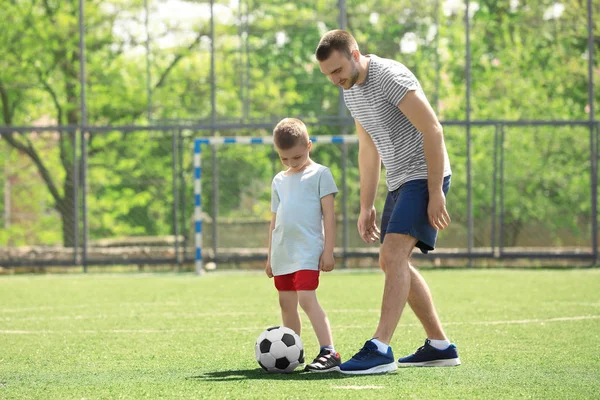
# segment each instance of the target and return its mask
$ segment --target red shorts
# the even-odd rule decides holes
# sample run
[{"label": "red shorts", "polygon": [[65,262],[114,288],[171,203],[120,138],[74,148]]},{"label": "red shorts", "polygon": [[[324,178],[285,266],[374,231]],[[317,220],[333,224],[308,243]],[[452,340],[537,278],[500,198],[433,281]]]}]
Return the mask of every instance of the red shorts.
[{"label": "red shorts", "polygon": [[287,291],[316,290],[319,283],[319,271],[315,270],[299,270],[299,271],[289,274],[274,276],[275,287],[276,287],[278,291]]}]

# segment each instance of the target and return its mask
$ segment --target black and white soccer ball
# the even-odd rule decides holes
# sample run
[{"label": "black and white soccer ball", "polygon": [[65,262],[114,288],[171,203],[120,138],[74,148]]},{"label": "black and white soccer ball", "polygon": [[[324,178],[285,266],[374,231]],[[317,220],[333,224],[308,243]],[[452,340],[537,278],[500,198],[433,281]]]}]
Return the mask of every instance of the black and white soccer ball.
[{"label": "black and white soccer ball", "polygon": [[258,364],[266,371],[270,373],[290,373],[297,367],[304,362],[304,354],[302,341],[298,335],[290,328],[276,326],[278,327],[271,327],[262,332],[257,339],[255,346],[255,354]]}]

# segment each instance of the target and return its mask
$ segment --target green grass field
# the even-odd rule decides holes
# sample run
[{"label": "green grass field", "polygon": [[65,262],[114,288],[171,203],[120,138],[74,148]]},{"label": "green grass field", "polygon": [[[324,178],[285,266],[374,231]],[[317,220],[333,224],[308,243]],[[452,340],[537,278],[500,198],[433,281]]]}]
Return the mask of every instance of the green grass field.
[{"label": "green grass field", "polygon": [[[0,399],[212,398],[216,399],[347,398],[409,398],[428,399],[481,398],[600,399],[600,269],[587,270],[424,270],[449,337],[457,344],[463,365],[452,368],[413,368],[376,376],[346,376],[338,373],[310,374],[298,371],[288,375],[270,375],[260,370],[254,359],[254,341],[264,328],[279,324],[280,318],[276,292],[271,281],[260,273],[214,273],[201,277],[185,274],[5,276],[0,278]],[[381,272],[335,272],[323,276],[318,297],[330,317],[337,349],[348,359],[374,331],[378,319],[383,279]],[[412,352],[424,341],[424,334],[411,310],[406,309],[392,343],[396,358]],[[302,333],[307,359],[312,359],[319,350],[311,327],[303,314],[304,328]]]}]

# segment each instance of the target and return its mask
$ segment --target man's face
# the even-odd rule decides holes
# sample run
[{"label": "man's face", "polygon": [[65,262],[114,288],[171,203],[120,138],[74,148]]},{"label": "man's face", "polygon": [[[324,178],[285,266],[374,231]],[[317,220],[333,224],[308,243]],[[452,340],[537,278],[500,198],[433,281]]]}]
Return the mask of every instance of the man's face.
[{"label": "man's face", "polygon": [[357,81],[359,77],[359,72],[357,66],[358,61],[355,60],[354,55],[350,59],[346,58],[343,54],[337,51],[333,51],[329,58],[324,61],[319,61],[320,68],[321,72],[327,76],[331,82],[345,89],[350,89]]},{"label": "man's face", "polygon": [[283,150],[276,147],[279,156],[282,163],[289,168],[294,172],[298,172],[304,169],[309,157],[309,153],[311,146],[312,142],[309,142],[308,145],[298,144],[291,148],[286,150]]}]

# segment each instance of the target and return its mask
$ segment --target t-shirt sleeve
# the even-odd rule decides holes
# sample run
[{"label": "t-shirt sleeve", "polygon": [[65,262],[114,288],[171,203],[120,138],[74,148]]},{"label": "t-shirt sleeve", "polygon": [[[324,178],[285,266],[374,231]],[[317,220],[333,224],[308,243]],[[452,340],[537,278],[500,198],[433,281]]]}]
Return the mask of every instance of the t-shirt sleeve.
[{"label": "t-shirt sleeve", "polygon": [[395,106],[398,106],[400,102],[409,91],[414,90],[418,90],[419,86],[415,79],[408,75],[402,73],[402,72],[391,69],[387,69],[382,73],[381,80],[381,88],[384,95],[389,102]]},{"label": "t-shirt sleeve", "polygon": [[330,169],[325,167],[320,175],[319,186],[319,193],[320,199],[330,194],[335,194],[339,191],[336,185],[331,172]]},{"label": "t-shirt sleeve", "polygon": [[275,180],[272,181],[271,190],[271,211],[275,213],[276,213],[279,206],[280,202],[279,196],[277,191],[276,188]]}]

